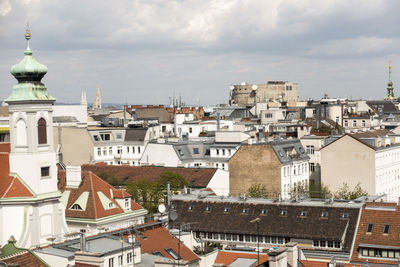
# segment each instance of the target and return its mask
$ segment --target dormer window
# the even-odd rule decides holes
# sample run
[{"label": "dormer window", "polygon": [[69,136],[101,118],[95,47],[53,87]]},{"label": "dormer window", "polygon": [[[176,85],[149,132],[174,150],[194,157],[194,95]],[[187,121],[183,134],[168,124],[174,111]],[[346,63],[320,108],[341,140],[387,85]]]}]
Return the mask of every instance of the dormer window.
[{"label": "dormer window", "polygon": [[129,198],[126,198],[125,201],[125,208],[128,208],[129,206]]},{"label": "dormer window", "polygon": [[266,215],[268,212],[268,210],[266,209],[262,209],[261,212],[261,214]]},{"label": "dormer window", "polygon": [[114,208],[114,203],[112,202],[111,201],[108,205],[109,208]]},{"label": "dormer window", "polygon": [[384,234],[388,234],[390,230],[390,225],[389,224],[385,224],[383,232]]},{"label": "dormer window", "polygon": [[225,207],[224,210],[224,212],[229,212],[230,211],[230,207]]},{"label": "dormer window", "polygon": [[193,210],[194,209],[194,205],[192,203],[190,206],[189,204],[188,210]]},{"label": "dormer window", "polygon": [[281,211],[280,215],[283,216],[287,216],[287,211],[288,210],[285,209],[281,210]]},{"label": "dormer window", "polygon": [[243,208],[242,213],[248,213],[248,208],[244,207],[246,208]]},{"label": "dormer window", "polygon": [[367,227],[367,231],[365,232],[369,233],[372,233],[373,229],[373,226],[375,226],[371,223],[369,223]]},{"label": "dormer window", "polygon": [[72,205],[73,206],[69,209],[74,210],[83,210],[79,204],[76,204]]},{"label": "dormer window", "polygon": [[303,212],[302,210],[300,216],[302,217],[306,217],[307,215],[307,211],[303,210]]},{"label": "dormer window", "polygon": [[326,211],[322,211],[321,216],[323,218],[327,218],[328,216],[328,212]]},{"label": "dormer window", "polygon": [[347,213],[343,213],[342,216],[343,219],[348,219],[349,218],[349,214]]},{"label": "dormer window", "polygon": [[211,207],[212,206],[208,205],[207,206],[205,209],[205,211],[211,211]]}]

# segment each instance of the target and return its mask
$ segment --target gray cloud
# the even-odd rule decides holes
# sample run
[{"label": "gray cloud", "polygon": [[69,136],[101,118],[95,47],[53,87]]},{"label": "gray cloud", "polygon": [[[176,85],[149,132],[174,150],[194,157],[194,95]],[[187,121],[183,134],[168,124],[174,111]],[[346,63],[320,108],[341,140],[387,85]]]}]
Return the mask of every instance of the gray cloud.
[{"label": "gray cloud", "polygon": [[290,80],[299,83],[301,98],[319,98],[326,92],[331,95],[358,98],[380,98],[384,97],[387,78],[387,61],[393,60],[393,80],[396,88],[400,71],[399,50],[400,30],[397,26],[400,19],[396,13],[400,8],[400,1],[361,0],[357,1],[335,0],[314,1],[308,0],[293,1],[197,0],[148,0],[102,1],[0,0],[0,87],[0,99],[6,98],[15,82],[8,69],[22,58],[25,44],[23,37],[26,20],[30,21],[32,34],[31,47],[37,60],[50,68],[45,80],[52,95],[62,102],[78,102],[81,90],[86,90],[90,102],[94,99],[95,87],[100,86],[104,101],[136,103],[166,103],[173,92],[180,93],[190,103],[196,103],[198,98],[204,104],[211,104],[228,100],[229,85],[243,81],[262,82],[269,80]]}]

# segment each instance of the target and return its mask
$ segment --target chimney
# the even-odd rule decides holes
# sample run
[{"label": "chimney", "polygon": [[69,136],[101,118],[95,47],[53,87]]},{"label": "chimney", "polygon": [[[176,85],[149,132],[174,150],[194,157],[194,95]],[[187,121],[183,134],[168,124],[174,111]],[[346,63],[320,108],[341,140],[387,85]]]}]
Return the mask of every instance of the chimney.
[{"label": "chimney", "polygon": [[66,166],[66,186],[69,187],[79,187],[79,186],[81,182],[81,166]]},{"label": "chimney", "polygon": [[220,131],[220,113],[218,109],[217,112],[217,131]]},{"label": "chimney", "polygon": [[84,232],[82,231],[81,230],[80,243],[80,251],[85,252],[86,252],[86,237]]},{"label": "chimney", "polygon": [[286,248],[279,248],[279,249],[269,252],[269,259],[268,257],[269,265],[271,267],[287,267],[288,265]]},{"label": "chimney", "polygon": [[336,267],[337,264],[336,263],[334,256],[332,256],[330,261],[328,265],[328,267]]},{"label": "chimney", "polygon": [[296,267],[298,266],[299,254],[298,248],[296,242],[290,242],[286,244],[287,252],[287,259],[288,265],[289,263],[292,267]]}]

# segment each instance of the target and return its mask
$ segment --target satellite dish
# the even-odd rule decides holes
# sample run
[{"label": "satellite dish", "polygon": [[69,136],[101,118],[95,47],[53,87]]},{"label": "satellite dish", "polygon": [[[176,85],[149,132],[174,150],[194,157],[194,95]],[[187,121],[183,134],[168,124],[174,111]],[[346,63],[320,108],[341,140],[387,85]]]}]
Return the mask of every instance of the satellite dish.
[{"label": "satellite dish", "polygon": [[160,204],[158,207],[158,211],[161,213],[164,213],[166,210],[166,208],[164,204]]},{"label": "satellite dish", "polygon": [[178,217],[178,215],[176,211],[172,210],[171,212],[170,210],[170,215],[169,216],[172,221],[175,221]]},{"label": "satellite dish", "polygon": [[233,90],[234,88],[233,84],[232,86],[231,84],[230,89]]},{"label": "satellite dish", "polygon": [[255,83],[253,86],[252,84],[252,89],[255,90],[257,90],[258,87]]}]

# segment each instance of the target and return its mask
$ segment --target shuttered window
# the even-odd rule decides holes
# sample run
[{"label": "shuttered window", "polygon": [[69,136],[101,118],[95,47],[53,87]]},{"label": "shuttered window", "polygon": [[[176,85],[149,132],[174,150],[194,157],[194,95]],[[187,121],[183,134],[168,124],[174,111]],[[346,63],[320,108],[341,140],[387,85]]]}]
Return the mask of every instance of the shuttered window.
[{"label": "shuttered window", "polygon": [[46,125],[46,121],[42,118],[38,120],[38,144],[47,144],[47,136]]}]

